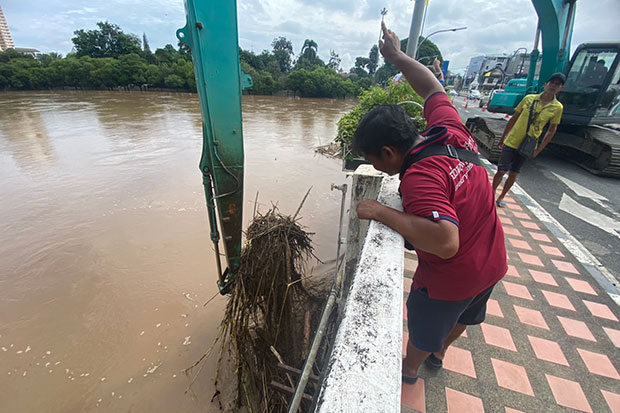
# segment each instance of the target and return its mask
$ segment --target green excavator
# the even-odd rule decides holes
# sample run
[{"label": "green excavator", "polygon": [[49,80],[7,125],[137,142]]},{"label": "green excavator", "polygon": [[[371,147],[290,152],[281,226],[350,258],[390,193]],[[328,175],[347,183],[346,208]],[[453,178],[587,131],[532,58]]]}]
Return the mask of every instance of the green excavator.
[{"label": "green excavator", "polygon": [[[489,111],[510,114],[526,94],[541,92],[545,81],[555,72],[563,72],[567,77],[564,89],[557,97],[565,105],[561,122],[548,149],[598,175],[620,177],[620,42],[588,43],[579,45],[570,60],[569,53],[577,0],[532,0],[539,19],[527,80],[510,80],[504,92],[496,92],[487,106]],[[501,152],[497,146],[506,124],[506,120],[488,117],[473,117],[466,120],[466,124],[478,142],[480,151],[491,161],[497,161]],[[536,71],[540,54],[538,46],[542,34],[542,60],[538,77]]]},{"label": "green excavator", "polygon": [[[241,99],[241,90],[252,86],[252,79],[240,70],[237,22],[236,0],[224,0],[216,2],[185,0],[186,26],[176,31],[177,38],[190,48],[194,65],[202,118],[203,146],[199,168],[202,174],[210,227],[210,237],[214,245],[218,274],[218,284],[221,295],[228,293],[233,285],[240,262],[242,235],[244,163]],[[226,267],[223,271],[220,250],[220,240],[223,240]]]}]

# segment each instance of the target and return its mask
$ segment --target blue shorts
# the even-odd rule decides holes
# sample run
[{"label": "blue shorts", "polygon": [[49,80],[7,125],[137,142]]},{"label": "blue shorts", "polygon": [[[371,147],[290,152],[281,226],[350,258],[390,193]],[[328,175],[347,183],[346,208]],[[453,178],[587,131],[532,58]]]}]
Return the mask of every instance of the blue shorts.
[{"label": "blue shorts", "polygon": [[412,289],[406,302],[408,319],[409,339],[415,348],[423,351],[434,352],[440,352],[443,348],[445,340],[456,324],[473,325],[482,323],[485,319],[487,302],[494,286],[492,286],[476,296],[471,298],[458,301],[449,301],[432,299],[428,297],[426,288]]},{"label": "blue shorts", "polygon": [[508,171],[516,173],[519,173],[521,168],[527,159],[524,156],[520,155],[518,151],[505,145],[504,144],[500,158],[498,162],[498,171]]}]

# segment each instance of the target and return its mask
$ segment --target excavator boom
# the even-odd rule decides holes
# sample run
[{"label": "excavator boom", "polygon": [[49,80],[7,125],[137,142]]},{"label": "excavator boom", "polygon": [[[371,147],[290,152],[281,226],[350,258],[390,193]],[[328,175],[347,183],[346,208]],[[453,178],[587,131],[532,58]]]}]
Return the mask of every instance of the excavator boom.
[{"label": "excavator boom", "polygon": [[[203,145],[199,167],[202,174],[210,227],[210,236],[214,246],[219,277],[218,284],[222,294],[229,292],[236,275],[241,255],[244,165],[241,100],[242,88],[252,86],[251,78],[241,72],[239,63],[236,0],[223,0],[216,2],[208,2],[197,0],[185,0],[186,25],[177,31],[177,38],[190,48],[194,65],[197,89],[202,117]],[[223,272],[219,248],[222,239],[227,267]]]}]

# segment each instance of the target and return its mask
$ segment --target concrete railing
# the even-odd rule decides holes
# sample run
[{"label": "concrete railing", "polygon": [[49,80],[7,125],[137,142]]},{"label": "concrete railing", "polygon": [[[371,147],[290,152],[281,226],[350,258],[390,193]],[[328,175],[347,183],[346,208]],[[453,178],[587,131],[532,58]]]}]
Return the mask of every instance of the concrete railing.
[{"label": "concrete railing", "polygon": [[404,259],[403,238],[396,232],[376,221],[361,221],[356,218],[356,206],[361,198],[378,199],[381,203],[401,210],[401,202],[397,192],[399,180],[395,177],[386,177],[367,165],[362,165],[356,171],[353,178],[343,289],[343,299],[340,306],[340,323],[317,404],[316,412],[400,412],[403,302],[403,277]]}]

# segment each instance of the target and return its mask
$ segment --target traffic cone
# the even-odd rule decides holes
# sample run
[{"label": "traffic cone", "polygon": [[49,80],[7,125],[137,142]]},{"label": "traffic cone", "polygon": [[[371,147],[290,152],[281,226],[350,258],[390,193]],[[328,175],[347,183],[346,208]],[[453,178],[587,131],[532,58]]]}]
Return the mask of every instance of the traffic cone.
[{"label": "traffic cone", "polygon": [[451,98],[451,104],[454,104],[454,98]]},{"label": "traffic cone", "polygon": [[509,113],[508,115],[507,113],[505,116],[505,119],[509,119],[510,117]]},{"label": "traffic cone", "polygon": [[468,107],[468,101],[466,98],[465,103],[464,109],[467,109]]},{"label": "traffic cone", "polygon": [[487,105],[485,105],[487,104],[483,105],[482,110],[482,112],[485,112],[487,109]]}]

